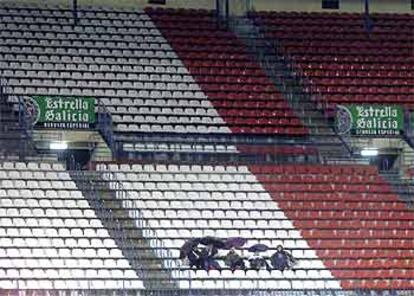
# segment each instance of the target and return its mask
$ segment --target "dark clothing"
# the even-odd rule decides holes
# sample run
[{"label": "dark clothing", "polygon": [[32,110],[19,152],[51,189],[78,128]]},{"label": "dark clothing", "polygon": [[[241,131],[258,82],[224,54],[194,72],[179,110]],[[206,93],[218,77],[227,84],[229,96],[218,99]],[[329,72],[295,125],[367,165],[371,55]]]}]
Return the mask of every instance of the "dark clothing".
[{"label": "dark clothing", "polygon": [[225,264],[230,267],[232,271],[239,269],[244,270],[245,268],[245,264],[243,258],[236,253],[234,252],[229,252],[224,259]]},{"label": "dark clothing", "polygon": [[190,268],[195,267],[197,268],[195,269],[201,269],[202,267],[202,263],[201,254],[197,249],[193,249],[187,256],[189,260],[189,262]]},{"label": "dark clothing", "polygon": [[281,251],[277,251],[271,256],[270,260],[273,267],[275,269],[282,271],[286,269],[290,269],[295,263],[295,259],[292,256],[292,255],[287,252],[283,250]]},{"label": "dark clothing", "polygon": [[218,250],[217,248],[213,246],[210,251],[209,256],[212,257],[213,257],[218,254]]},{"label": "dark clothing", "polygon": [[200,252],[200,263],[201,267],[200,268],[205,270],[207,271],[213,269],[219,270],[221,269],[219,264],[218,263],[214,258],[214,254],[215,256],[218,252],[219,251],[215,248],[211,249],[210,252],[207,248],[203,248]]},{"label": "dark clothing", "polygon": [[262,257],[260,256],[256,256],[258,257],[251,257],[249,258],[250,268],[255,270],[259,270],[263,268],[264,267],[266,267],[267,270],[271,270],[270,266],[269,265],[266,260]]}]

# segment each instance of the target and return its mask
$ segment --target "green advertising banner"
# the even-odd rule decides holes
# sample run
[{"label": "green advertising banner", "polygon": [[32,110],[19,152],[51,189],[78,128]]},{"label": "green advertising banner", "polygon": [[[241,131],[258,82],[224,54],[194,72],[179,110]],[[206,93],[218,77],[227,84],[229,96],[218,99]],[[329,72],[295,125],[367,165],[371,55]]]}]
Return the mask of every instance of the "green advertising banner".
[{"label": "green advertising banner", "polygon": [[31,122],[33,126],[37,126],[47,128],[74,129],[87,129],[92,128],[96,121],[95,106],[95,98],[75,97],[63,97],[41,96],[34,96],[32,97],[26,97],[25,102],[28,121]]},{"label": "green advertising banner", "polygon": [[404,111],[402,106],[396,105],[337,105],[336,122],[336,127],[339,134],[349,134],[361,136],[391,136],[400,135],[404,129]]}]

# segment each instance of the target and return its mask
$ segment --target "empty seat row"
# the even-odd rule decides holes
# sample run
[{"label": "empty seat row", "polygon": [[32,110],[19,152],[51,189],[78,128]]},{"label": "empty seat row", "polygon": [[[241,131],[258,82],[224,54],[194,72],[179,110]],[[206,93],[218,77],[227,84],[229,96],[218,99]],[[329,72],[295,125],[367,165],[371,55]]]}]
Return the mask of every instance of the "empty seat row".
[{"label": "empty seat row", "polygon": [[[70,223],[71,219],[83,218],[88,219],[86,223],[82,219],[78,222],[73,222],[76,223],[83,223],[87,224],[96,222],[93,210],[87,209],[77,208],[77,203],[73,202],[74,203],[68,203],[67,207],[63,209],[44,208],[41,206],[38,208],[18,207],[16,206],[7,208],[7,207],[0,209],[0,213],[9,218],[13,218],[17,219],[19,217],[30,218],[28,219],[18,220],[20,225],[28,221],[37,225],[37,223],[30,219],[33,216],[38,218],[43,217],[47,220],[42,220],[38,222],[45,224],[50,223],[49,219],[54,219],[59,217],[64,218],[67,223]],[[55,223],[61,223],[61,220],[56,220]],[[4,220],[7,221],[11,220]],[[74,224],[72,223],[70,225]]]},{"label": "empty seat row", "polygon": [[[14,16],[19,17],[41,16],[45,17],[50,16],[63,16],[72,17],[73,15],[71,10],[66,7],[50,5],[46,6],[37,6],[34,4],[29,4],[19,3],[18,5],[14,5],[11,3],[1,7],[0,13]],[[124,10],[119,9],[115,11],[112,9],[105,7],[101,7],[99,8],[95,7],[83,6],[81,11],[78,12],[84,17],[94,19],[96,18],[101,19],[118,19],[125,20],[130,18],[135,19],[137,18],[148,19],[148,17],[141,9],[137,9],[131,8]]]},{"label": "empty seat row", "polygon": [[4,180],[0,181],[1,185],[2,183],[2,188],[30,188],[34,189],[39,188],[46,189],[50,189],[54,188],[59,189],[76,189],[76,186],[74,182],[69,180],[70,181],[59,181],[53,180],[55,181],[45,180],[41,181],[35,180],[24,180],[20,179],[22,180]]},{"label": "empty seat row", "polygon": [[[72,71],[69,69],[62,69],[63,71],[56,70],[50,71],[46,71],[32,70],[28,71],[22,70],[4,70],[3,77],[15,77],[21,79],[28,79],[34,76],[36,72],[40,78],[44,78],[49,84],[51,80],[57,84],[61,84],[65,85],[66,80],[84,80],[86,86],[89,82],[93,82],[97,81],[98,85],[100,85],[100,81],[118,81],[127,80],[131,82],[135,80],[139,80],[144,82],[148,81],[159,82],[174,82],[178,83],[183,82],[190,82],[194,81],[189,76],[164,74],[139,74],[135,74],[128,71],[128,73],[116,73],[108,72],[104,73],[94,72],[80,72]],[[156,72],[164,69],[161,67],[155,67]]]},{"label": "empty seat row", "polygon": [[[160,35],[158,30],[144,27],[119,27],[115,26],[105,27],[101,25],[84,25],[83,26],[81,22],[77,32],[81,33],[85,32],[88,33],[113,34],[120,34],[133,35],[138,34],[143,35],[156,36]],[[48,23],[44,24],[17,23],[2,23],[0,28],[7,30],[22,30],[43,31],[52,34],[49,36],[53,37],[53,33],[57,34],[58,33],[62,32],[62,30],[68,31],[68,30],[72,31],[71,25],[49,24]]]},{"label": "empty seat row", "polygon": [[5,43],[0,49],[0,53],[3,55],[11,54],[18,55],[41,55],[45,54],[61,56],[77,55],[82,56],[87,56],[91,57],[98,56],[127,57],[157,58],[161,59],[174,58],[175,56],[173,52],[171,52],[159,49],[160,50],[152,50],[148,49],[144,50],[136,50],[114,49],[112,50],[104,48],[89,49],[81,48],[69,48],[55,47],[57,48],[50,47],[32,46],[12,45],[8,46]]},{"label": "empty seat row", "polygon": [[3,189],[3,187],[0,191],[0,197],[5,198],[9,197],[10,198],[14,198],[23,197],[23,199],[29,199],[33,198],[38,199],[48,199],[52,200],[54,199],[61,200],[63,199],[69,202],[80,200],[84,199],[82,193],[75,188],[71,190],[67,190],[66,188],[59,190],[42,188],[34,189],[25,189],[17,188]]},{"label": "empty seat row", "polygon": [[83,199],[71,200],[73,199],[55,199],[43,198],[30,196],[25,196],[24,198],[20,198],[16,196],[10,196],[2,198],[1,203],[3,208],[12,207],[27,207],[32,209],[38,207],[42,207],[56,209],[68,207],[72,207],[81,209],[84,208],[89,208],[87,200]]},{"label": "empty seat row", "polygon": [[225,134],[229,133],[229,129],[224,126],[215,127],[217,126],[195,125],[191,124],[187,125],[174,124],[170,123],[168,124],[140,124],[142,125],[134,124],[117,124],[114,129],[118,132],[123,132],[134,133],[141,132],[148,133],[157,132],[176,133],[189,134],[216,133]]},{"label": "empty seat row", "polygon": [[31,71],[37,71],[44,75],[46,74],[53,75],[58,70],[62,72],[68,71],[72,75],[79,75],[79,73],[85,73],[82,75],[89,75],[98,73],[113,74],[125,74],[134,75],[134,73],[148,76],[152,73],[160,75],[167,73],[171,75],[177,74],[184,75],[187,73],[184,67],[176,67],[181,65],[179,61],[175,61],[176,65],[169,66],[173,61],[162,59],[133,59],[139,63],[133,64],[129,59],[121,59],[107,63],[105,59],[99,59],[100,64],[94,64],[95,60],[86,60],[85,63],[78,63],[78,61],[69,62],[70,57],[63,57],[62,60],[55,56],[52,56],[50,61],[43,61],[35,62],[27,61],[23,59],[19,60],[7,59],[9,60],[0,62],[0,67],[4,69],[5,74],[19,73],[22,75]]},{"label": "empty seat row", "polygon": [[158,50],[170,51],[169,45],[164,43],[155,43],[154,44],[155,40],[144,40],[147,42],[142,44],[130,43],[125,41],[113,42],[115,41],[101,42],[93,42],[81,40],[77,41],[68,39],[69,40],[58,40],[40,39],[18,38],[15,36],[9,37],[5,34],[3,34],[1,40],[4,46],[11,47],[17,46],[18,47],[32,47],[39,48],[37,47],[54,48],[63,47],[69,50],[79,49],[81,48],[91,50],[105,48],[109,50],[117,50],[138,52],[151,51],[160,51]]},{"label": "empty seat row", "polygon": [[[19,273],[15,271],[14,276],[15,279],[0,279],[0,287],[7,290],[13,290],[17,289],[26,290],[52,289],[63,290],[79,290],[86,289],[84,290],[119,289],[136,289],[140,290],[144,288],[142,280],[114,280],[110,279],[100,280],[97,279],[93,280],[89,280],[57,279],[53,280],[48,278],[42,279],[35,279],[29,280],[19,279]],[[118,271],[114,270],[114,274]]]},{"label": "empty seat row", "polygon": [[0,162],[0,168],[7,171],[10,170],[22,170],[39,171],[37,170],[45,171],[49,171],[54,172],[61,171],[65,170],[64,165],[60,163],[48,163],[44,162],[40,163],[34,162],[11,162],[5,161],[7,162]]},{"label": "empty seat row", "polygon": [[11,170],[7,171],[0,171],[0,179],[24,179],[26,180],[31,179],[44,180],[42,179],[51,180],[70,180],[70,175],[66,172],[60,172],[56,173],[55,171],[28,171]]},{"label": "empty seat row", "polygon": [[[152,26],[151,22],[145,22],[148,20],[148,16],[144,14],[130,14],[135,19],[120,19],[117,13],[110,13],[111,19],[106,16],[103,18],[98,17],[92,12],[86,12],[82,9],[81,11],[78,11],[78,16],[82,21],[82,25],[87,25],[85,24],[96,26],[100,25],[122,27],[139,27],[148,28]],[[69,24],[72,20],[73,14],[69,12],[69,13],[58,15],[54,14],[50,15],[46,15],[38,14],[32,11],[29,15],[25,15],[20,12],[18,14],[15,12],[10,12],[0,11],[0,14],[3,14],[3,20],[8,23],[25,23],[29,24],[60,23],[66,20]],[[55,12],[59,12],[57,9]]]},{"label": "empty seat row", "polygon": [[44,85],[33,85],[25,87],[21,87],[20,85],[12,85],[8,86],[7,91],[10,98],[10,102],[16,101],[16,96],[23,95],[36,95],[40,96],[44,95],[57,96],[91,96],[99,98],[109,98],[118,97],[123,98],[128,97],[132,99],[136,97],[136,92],[133,90],[118,89],[108,88],[90,88],[92,87],[86,88],[87,87],[79,88],[74,88],[75,84],[76,86],[75,80],[64,87],[57,87]]},{"label": "empty seat row", "polygon": [[[38,237],[44,237],[49,239],[65,237],[70,237],[75,239],[85,237],[85,236],[89,238],[83,241],[85,242],[78,241],[80,247],[92,247],[88,242],[95,238],[99,238],[103,236],[108,236],[108,232],[102,229],[102,225],[95,225],[95,227],[101,227],[96,229],[90,228],[85,229],[81,227],[90,227],[93,225],[89,224],[76,225],[77,228],[63,228],[63,220],[61,220],[61,224],[59,225],[55,223],[49,226],[54,228],[35,228],[35,226],[32,228],[20,228],[17,226],[13,228],[13,225],[7,224],[4,226],[10,228],[5,228],[4,234],[9,238],[8,243],[4,238],[0,241],[2,245],[6,246],[10,246],[13,238],[21,238],[19,239]],[[5,217],[0,220],[7,222]],[[15,239],[16,246],[19,245]],[[45,227],[43,222],[43,225],[40,227]],[[105,246],[109,248],[109,245]],[[49,219],[50,221],[53,219]]]}]

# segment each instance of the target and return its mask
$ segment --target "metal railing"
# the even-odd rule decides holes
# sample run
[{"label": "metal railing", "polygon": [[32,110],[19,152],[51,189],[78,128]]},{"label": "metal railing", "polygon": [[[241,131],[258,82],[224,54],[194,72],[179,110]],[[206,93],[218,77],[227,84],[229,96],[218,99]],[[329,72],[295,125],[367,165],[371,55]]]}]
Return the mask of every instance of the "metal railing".
[{"label": "metal railing", "polygon": [[113,155],[117,155],[116,151],[115,134],[114,136],[112,117],[110,113],[104,104],[101,100],[98,100],[97,113],[97,129],[100,133],[105,141],[112,152]]},{"label": "metal railing", "polygon": [[[314,90],[301,69],[286,51],[280,42],[277,40],[267,38],[264,32],[250,19],[245,17],[239,18],[232,18],[230,23],[231,28],[241,36],[257,56],[263,67],[278,85],[291,105],[296,111],[306,125],[311,126],[315,123],[314,118],[306,116],[307,109],[304,107],[305,97],[307,102],[315,106],[315,110],[321,113],[323,116],[317,119],[322,121],[325,126],[330,126],[334,134],[345,148],[348,154],[347,157],[352,156],[353,152],[349,145],[349,140],[337,133],[332,124],[334,117],[335,111],[330,103],[319,93]],[[295,82],[293,86],[285,83],[286,76],[290,80]],[[276,64],[283,65],[281,69],[276,68]],[[300,88],[295,91],[295,86]]]},{"label": "metal railing", "polygon": [[[95,212],[102,222],[103,225],[110,225],[112,233],[112,238],[117,242],[119,249],[123,250],[124,248],[128,246],[128,239],[125,233],[122,228],[119,224],[113,217],[110,209],[106,208],[103,203],[102,199],[97,192],[96,188],[94,183],[90,181],[88,177],[86,177],[83,171],[81,171],[79,167],[71,167],[77,170],[71,171],[71,175],[74,176],[77,183],[78,188],[83,191],[87,191],[89,193],[84,195]],[[117,281],[121,281],[124,290],[127,290],[128,285],[127,280],[122,279],[122,280],[117,279]],[[143,276],[142,270],[136,270],[139,280],[142,280]],[[139,258],[127,258],[130,260],[139,262]],[[96,287],[87,287],[90,289],[96,289]],[[90,286],[91,284],[89,281],[88,283]]]},{"label": "metal railing", "polygon": [[[3,111],[4,106],[9,106],[11,111],[9,115],[12,120],[18,124],[18,129],[12,130],[10,136],[14,135],[12,141],[19,141],[19,150],[13,149],[14,150],[9,152],[14,155],[19,155],[20,160],[24,160],[28,155],[34,156],[36,151],[35,146],[33,140],[33,127],[27,119],[27,111],[25,102],[24,97],[20,96],[17,97],[17,102],[14,102],[14,108],[13,103],[9,101],[9,94],[7,80],[0,77],[0,111]],[[4,121],[0,117],[0,122]],[[0,112],[1,116],[3,112]]]},{"label": "metal railing", "polygon": [[18,100],[18,118],[20,130],[21,130],[23,134],[22,141],[22,146],[24,150],[24,153],[27,154],[29,149],[30,149],[31,154],[35,154],[36,150],[33,138],[33,125],[28,121],[27,116],[27,108],[23,97],[19,95]]},{"label": "metal railing", "polygon": [[274,164],[290,162],[305,163],[315,163],[319,158],[319,154],[313,143],[308,141],[295,143],[259,143],[241,144],[215,143],[213,138],[208,144],[197,142],[172,142],[155,139],[152,141],[130,141],[122,143],[123,147],[118,153],[118,159],[133,159],[141,162],[160,163],[177,162],[181,163],[232,164],[249,164],[270,163]]},{"label": "metal railing", "polygon": [[[181,261],[173,256],[172,252],[165,245],[162,239],[158,238],[156,232],[151,227],[148,218],[145,217],[141,209],[137,208],[133,198],[130,197],[128,190],[126,190],[121,182],[116,178],[116,173],[109,171],[103,171],[94,173],[96,174],[96,179],[101,179],[108,183],[108,189],[114,192],[115,198],[121,202],[124,209],[128,212],[129,216],[134,222],[134,226],[141,231],[144,238],[145,238],[155,255],[160,258],[164,269],[169,277],[169,281],[174,283],[178,278],[183,277],[183,271],[181,271]],[[190,273],[184,271],[184,278],[187,278],[191,287],[191,278]],[[139,262],[136,262],[143,268],[139,271],[142,273],[141,276],[143,278],[147,277],[145,270]],[[137,257],[138,260],[143,258]],[[89,189],[94,190],[94,187]]]}]

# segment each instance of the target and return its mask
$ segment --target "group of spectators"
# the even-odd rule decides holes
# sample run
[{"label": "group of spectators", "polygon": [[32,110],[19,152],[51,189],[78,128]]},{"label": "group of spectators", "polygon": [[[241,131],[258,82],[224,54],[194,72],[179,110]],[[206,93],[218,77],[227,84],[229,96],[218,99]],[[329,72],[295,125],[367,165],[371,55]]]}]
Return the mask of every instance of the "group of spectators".
[{"label": "group of spectators", "polygon": [[[245,240],[239,240],[239,243],[235,245],[233,244],[227,245],[220,240],[212,240],[194,239],[185,243],[181,250],[180,258],[186,261],[190,268],[200,269],[208,271],[211,270],[221,270],[222,266],[219,261],[223,262],[225,266],[229,267],[232,271],[239,270],[245,270],[249,269],[256,270],[266,269],[270,271],[273,269],[283,271],[288,269],[292,269],[297,262],[295,258],[280,245],[276,246],[276,250],[270,257],[263,256],[261,253],[268,250],[268,247],[262,244],[257,244],[252,246],[247,250],[253,254],[248,257],[243,257],[236,251],[236,247],[240,248],[243,241],[245,242]],[[219,254],[219,250],[228,250],[227,254]]]}]

